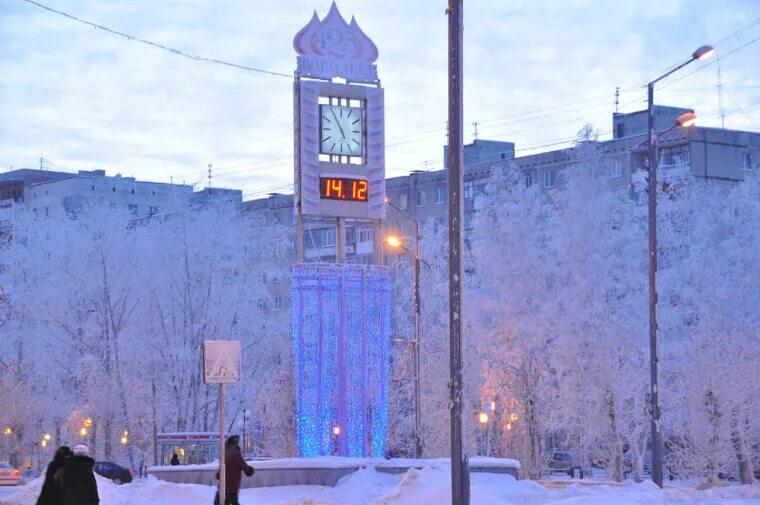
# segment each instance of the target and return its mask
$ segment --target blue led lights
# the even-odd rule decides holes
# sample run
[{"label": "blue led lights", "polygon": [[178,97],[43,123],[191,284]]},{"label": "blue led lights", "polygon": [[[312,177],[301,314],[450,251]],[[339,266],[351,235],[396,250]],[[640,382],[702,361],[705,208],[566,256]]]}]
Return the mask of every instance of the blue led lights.
[{"label": "blue led lights", "polygon": [[292,327],[295,372],[297,429],[299,452],[302,457],[335,454],[360,457],[367,456],[382,457],[387,446],[388,382],[391,334],[390,277],[386,268],[377,266],[326,264],[300,264],[293,267],[291,273]]}]

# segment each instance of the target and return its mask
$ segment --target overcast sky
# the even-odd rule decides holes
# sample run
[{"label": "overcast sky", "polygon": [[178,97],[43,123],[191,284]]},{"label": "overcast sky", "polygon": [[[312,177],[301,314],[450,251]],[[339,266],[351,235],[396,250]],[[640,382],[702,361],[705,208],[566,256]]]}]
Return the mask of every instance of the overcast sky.
[{"label": "overcast sky", "polygon": [[[118,172],[142,179],[204,184],[208,162],[214,165],[213,185],[243,189],[248,200],[272,191],[289,192],[292,186],[292,80],[185,58],[84,25],[20,0],[0,0],[0,170],[39,166],[40,156],[52,170],[105,169],[110,176]],[[718,42],[727,128],[760,131],[760,41],[728,54],[760,36],[760,0],[544,0],[466,0],[464,10],[465,142],[472,141],[472,122],[479,121],[479,138],[514,141],[519,155],[536,152],[536,147],[568,140],[587,122],[609,138],[616,86],[621,86],[621,112],[645,108],[645,82],[691,54],[699,45]],[[415,169],[441,168],[447,111],[445,0],[340,0],[337,6],[348,21],[352,15],[379,49],[378,72],[386,92],[387,174],[399,175]],[[171,0],[40,0],[44,5],[117,30],[191,53],[292,75],[296,63],[292,37],[308,22],[315,8],[322,18],[331,6],[328,0],[231,1]],[[696,108],[702,126],[720,126],[717,74],[717,62],[687,76],[705,64],[698,61],[662,83],[656,94],[656,103]],[[753,26],[722,40],[756,20]]]}]

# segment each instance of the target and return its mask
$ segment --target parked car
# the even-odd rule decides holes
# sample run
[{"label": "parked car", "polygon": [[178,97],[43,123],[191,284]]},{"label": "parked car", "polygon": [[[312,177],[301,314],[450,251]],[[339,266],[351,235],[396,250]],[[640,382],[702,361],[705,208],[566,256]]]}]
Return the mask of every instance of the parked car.
[{"label": "parked car", "polygon": [[95,462],[94,472],[111,480],[116,484],[123,484],[132,482],[132,474],[131,470],[112,462]]},{"label": "parked car", "polygon": [[574,467],[579,466],[575,458],[568,452],[561,452],[557,451],[552,454],[548,462],[548,467],[553,471],[570,472]]},{"label": "parked car", "polygon": [[4,463],[0,463],[0,485],[17,485],[21,484],[21,471],[17,468],[15,468],[9,465]]}]

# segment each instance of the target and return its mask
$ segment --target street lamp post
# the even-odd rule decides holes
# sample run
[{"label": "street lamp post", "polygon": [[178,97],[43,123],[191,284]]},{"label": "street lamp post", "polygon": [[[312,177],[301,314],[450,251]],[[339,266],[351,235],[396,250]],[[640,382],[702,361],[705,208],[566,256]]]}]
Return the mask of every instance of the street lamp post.
[{"label": "street lamp post", "polygon": [[489,416],[486,412],[480,412],[478,418],[478,422],[483,426],[484,448],[485,455],[486,457],[490,456],[489,451]]},{"label": "street lamp post", "polygon": [[420,234],[420,223],[414,218],[395,205],[390,200],[386,199],[386,203],[398,212],[413,222],[415,227],[415,250],[412,252],[404,246],[402,238],[390,236],[386,239],[386,243],[392,247],[397,248],[401,247],[413,257],[413,312],[414,326],[413,345],[414,351],[413,362],[413,369],[415,385],[415,458],[423,458],[423,447],[421,433],[421,402],[420,361],[420,291],[419,284],[421,259],[419,250]]},{"label": "street lamp post", "polygon": [[249,445],[248,441],[247,428],[248,422],[252,415],[252,411],[246,408],[243,413],[243,456],[246,456],[248,453]]},{"label": "street lamp post", "polygon": [[714,54],[714,48],[706,45],[697,49],[689,60],[685,61],[659,77],[648,83],[648,156],[649,170],[648,193],[649,197],[648,206],[648,263],[649,285],[648,289],[649,313],[651,406],[652,481],[662,489],[663,483],[662,459],[663,455],[659,402],[658,369],[657,287],[656,283],[657,263],[657,173],[656,140],[654,120],[654,84],[690,63],[698,59],[704,59]]}]

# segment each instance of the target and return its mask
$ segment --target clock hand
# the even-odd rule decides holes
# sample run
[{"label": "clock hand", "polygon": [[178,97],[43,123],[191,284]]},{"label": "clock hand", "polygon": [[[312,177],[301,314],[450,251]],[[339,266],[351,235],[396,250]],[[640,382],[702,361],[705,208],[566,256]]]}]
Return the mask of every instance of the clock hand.
[{"label": "clock hand", "polygon": [[343,137],[344,140],[346,137],[341,125],[337,118],[335,114],[334,109],[331,108],[331,111],[333,115]]}]

